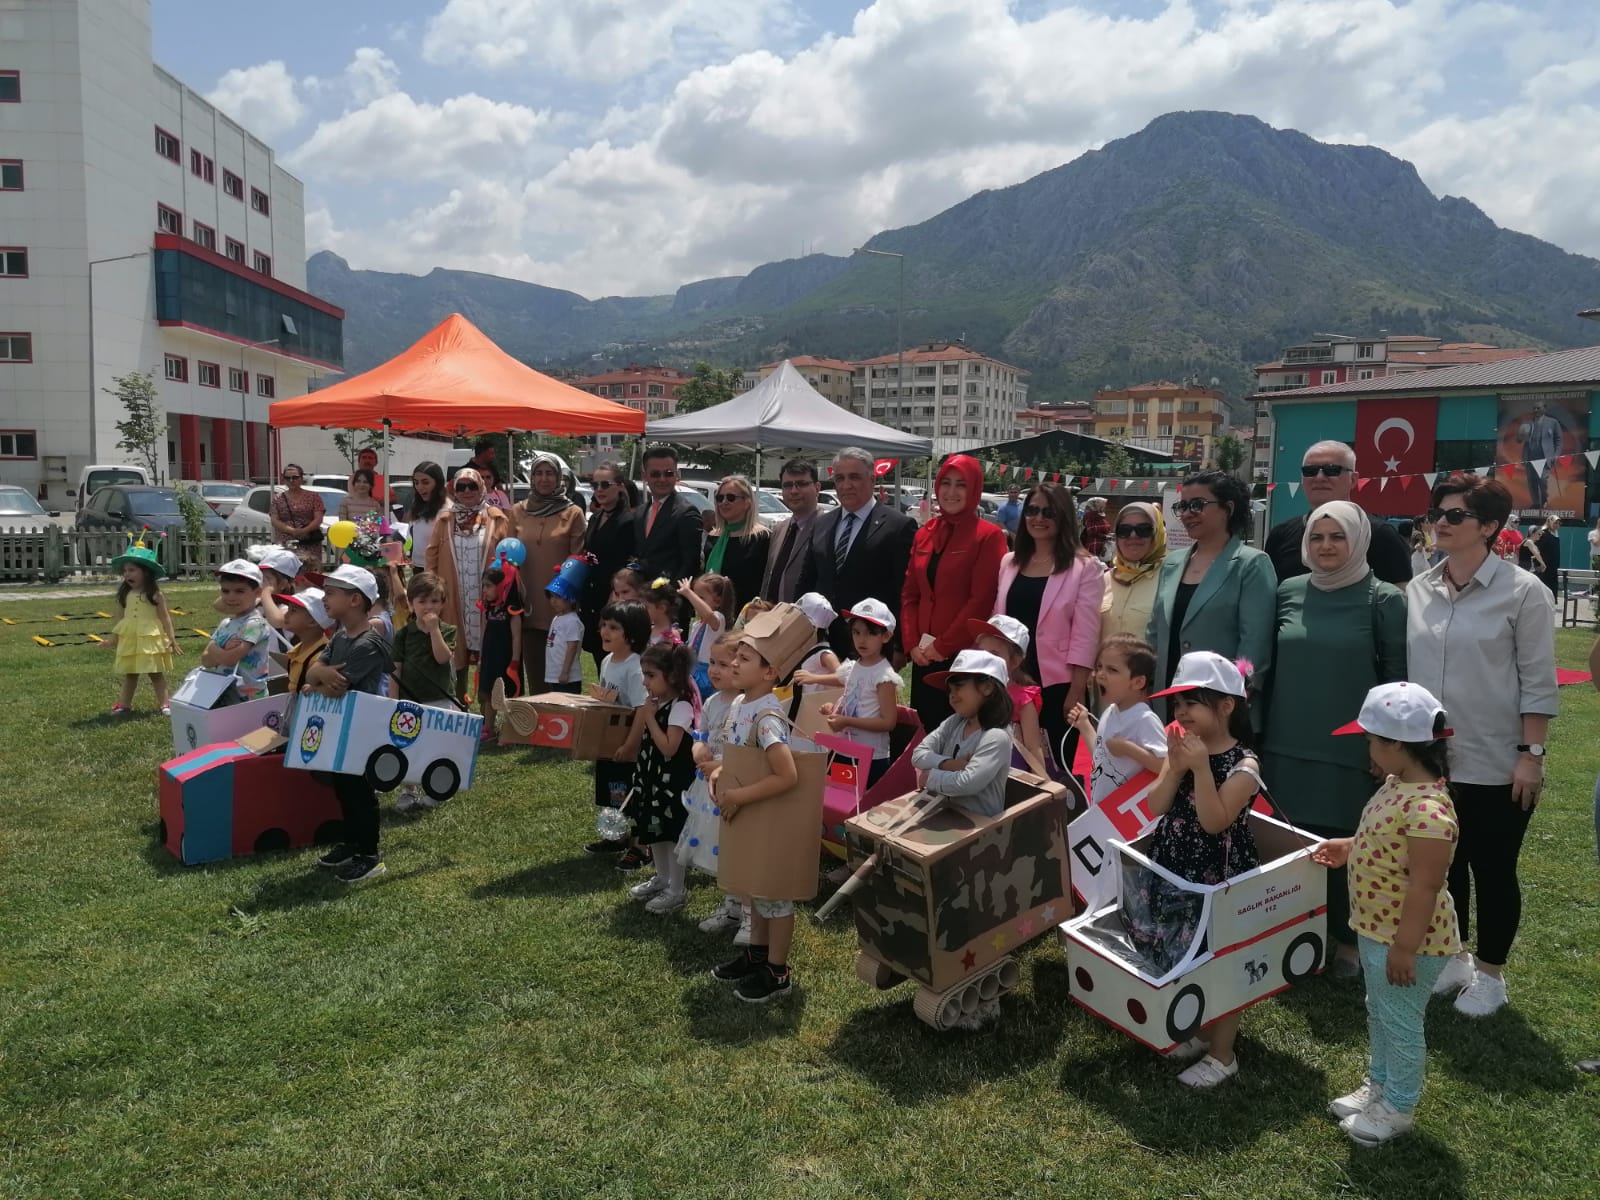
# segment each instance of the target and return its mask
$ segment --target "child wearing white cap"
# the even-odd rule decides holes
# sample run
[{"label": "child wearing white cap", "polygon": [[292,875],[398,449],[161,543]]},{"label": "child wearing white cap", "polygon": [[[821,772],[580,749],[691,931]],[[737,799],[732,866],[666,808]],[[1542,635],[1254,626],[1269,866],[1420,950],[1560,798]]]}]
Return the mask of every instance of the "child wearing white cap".
[{"label": "child wearing white cap", "polygon": [[942,722],[912,753],[912,762],[926,791],[951,798],[955,805],[977,815],[994,816],[1003,812],[1005,787],[1011,759],[1012,742],[1009,730],[1012,716],[1006,665],[998,656],[978,650],[963,650],[956,656],[949,671],[931,673],[924,679],[929,688],[947,687],[953,715]]},{"label": "child wearing white cap", "polygon": [[269,660],[270,627],[260,605],[263,577],[260,569],[248,560],[236,559],[223,564],[219,571],[219,595],[215,606],[224,616],[201,653],[201,666],[212,673],[235,676],[235,684],[221,703],[252,700],[265,694]]},{"label": "child wearing white cap", "polygon": [[988,620],[970,619],[966,628],[975,648],[1000,657],[1007,667],[1009,681],[1007,690],[1013,707],[1012,730],[1016,752],[1013,764],[1043,777],[1055,777],[1055,757],[1046,746],[1040,721],[1043,704],[1042,689],[1026,672],[1026,657],[1032,637],[1023,622],[1007,614],[997,614]]},{"label": "child wearing white cap", "polygon": [[[795,685],[843,688],[839,701],[823,705],[820,710],[832,732],[845,734],[874,751],[868,775],[868,787],[876,783],[892,764],[890,736],[898,720],[898,695],[901,678],[884,654],[895,638],[896,619],[884,603],[867,597],[842,614],[848,620],[856,658],[839,664],[831,673],[800,670],[795,674]],[[826,623],[812,615],[812,622],[824,631],[833,621],[831,606]],[[800,602],[803,609],[806,600],[817,595],[809,592]]]},{"label": "child wearing white cap", "polygon": [[1329,1108],[1349,1137],[1360,1146],[1373,1147],[1411,1130],[1423,1082],[1425,1058],[1424,1018],[1428,1000],[1445,967],[1462,948],[1454,905],[1446,881],[1460,830],[1445,779],[1449,766],[1445,740],[1451,736],[1444,710],[1435,697],[1418,684],[1400,682],[1377,686],[1368,693],[1357,719],[1333,731],[1337,735],[1365,734],[1372,762],[1387,778],[1364,808],[1354,837],[1325,841],[1313,854],[1314,861],[1331,868],[1348,867],[1351,925],[1356,934],[1366,982],[1370,1049],[1368,1076],[1356,1091],[1333,1101]]}]

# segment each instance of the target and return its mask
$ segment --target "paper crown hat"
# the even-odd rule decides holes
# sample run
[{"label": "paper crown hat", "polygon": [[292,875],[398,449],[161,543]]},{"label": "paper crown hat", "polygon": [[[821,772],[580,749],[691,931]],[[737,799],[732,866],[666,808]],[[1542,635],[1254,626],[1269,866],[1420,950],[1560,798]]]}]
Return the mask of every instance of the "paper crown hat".
[{"label": "paper crown hat", "polygon": [[158,579],[166,577],[166,572],[155,552],[153,546],[146,546],[146,538],[154,539],[157,535],[152,533],[146,526],[137,537],[130,536],[130,541],[126,550],[111,560],[111,566],[119,572],[126,563],[138,563],[150,571]]},{"label": "paper crown hat", "polygon": [[544,589],[547,595],[558,596],[574,606],[580,602],[592,563],[588,556],[572,556],[565,559],[560,565],[553,578]]}]

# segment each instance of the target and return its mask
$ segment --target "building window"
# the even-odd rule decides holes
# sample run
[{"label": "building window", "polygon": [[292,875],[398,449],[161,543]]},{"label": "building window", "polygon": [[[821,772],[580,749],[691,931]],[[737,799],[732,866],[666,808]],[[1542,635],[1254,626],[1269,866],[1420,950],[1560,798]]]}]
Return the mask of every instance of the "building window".
[{"label": "building window", "polygon": [[654,397],[659,397],[663,395],[663,387],[659,384],[648,384],[646,395]]},{"label": "building window", "polygon": [[0,103],[20,103],[20,72],[15,70],[0,71]]},{"label": "building window", "polygon": [[260,189],[251,187],[251,207],[255,212],[265,215],[270,215],[270,207],[268,195]]},{"label": "building window", "polygon": [[1131,411],[1135,414],[1145,414],[1147,411],[1147,402],[1143,401],[1134,401],[1131,405]]},{"label": "building window", "polygon": [[0,191],[24,191],[24,176],[22,160],[0,160]]},{"label": "building window", "polygon": [[1371,344],[1359,344],[1357,352],[1357,358],[1369,359],[1374,357],[1374,346]]},{"label": "building window", "polygon": [[1189,436],[1198,435],[1200,432],[1200,427],[1197,425],[1189,424],[1187,425],[1182,425],[1180,431],[1182,435]]},{"label": "building window", "polygon": [[180,162],[180,156],[181,146],[178,138],[157,126],[155,130],[155,146],[157,153],[175,163]]},{"label": "building window", "polygon": [[275,397],[275,379],[271,376],[258,374],[256,380],[256,394],[260,397],[271,398]]},{"label": "building window", "polygon": [[215,230],[211,227],[197,221],[192,224],[193,232],[193,242],[215,252],[216,246],[216,237]]},{"label": "building window", "polygon": [[226,251],[226,256],[242,266],[245,259],[245,243],[230,237],[225,239]]},{"label": "building window", "polygon": [[0,333],[0,362],[32,362],[30,333]]},{"label": "building window", "polygon": [[259,273],[270,276],[272,272],[272,262],[270,257],[258,251],[253,253],[252,261],[254,270]]},{"label": "building window", "polygon": [[35,431],[11,430],[0,431],[0,459],[35,459],[37,455],[37,443]]},{"label": "building window", "polygon": [[26,248],[16,247],[0,247],[0,276],[11,278],[26,278],[28,274],[28,254]]},{"label": "building window", "polygon": [[636,384],[629,385],[629,395],[636,395],[640,394],[640,387]]},{"label": "building window", "polygon": [[220,367],[216,363],[201,361],[197,361],[197,382],[201,387],[220,388]]},{"label": "building window", "polygon": [[224,168],[223,173],[223,188],[224,194],[237,200],[243,200],[244,192],[244,184],[241,177]]},{"label": "building window", "polygon": [[197,149],[191,149],[190,160],[191,173],[208,183],[214,183],[214,161],[209,157],[204,155]]},{"label": "building window", "polygon": [[1181,402],[1179,411],[1183,413],[1198,413],[1200,409],[1199,401],[1184,401]]},{"label": "building window", "polygon": [[168,354],[164,358],[164,372],[166,380],[177,382],[188,382],[188,361],[186,357]]},{"label": "building window", "polygon": [[161,232],[182,235],[182,217],[180,213],[164,205],[158,204],[158,228]]},{"label": "building window", "polygon": [[230,367],[228,371],[228,387],[231,392],[244,393],[248,392],[248,374],[245,370]]},{"label": "building window", "polygon": [[1320,373],[1322,385],[1327,385],[1335,383],[1337,379],[1337,374],[1333,371],[1323,371]]},{"label": "building window", "polygon": [[1358,370],[1357,380],[1367,380],[1374,377],[1375,371],[1371,368],[1365,368]]}]

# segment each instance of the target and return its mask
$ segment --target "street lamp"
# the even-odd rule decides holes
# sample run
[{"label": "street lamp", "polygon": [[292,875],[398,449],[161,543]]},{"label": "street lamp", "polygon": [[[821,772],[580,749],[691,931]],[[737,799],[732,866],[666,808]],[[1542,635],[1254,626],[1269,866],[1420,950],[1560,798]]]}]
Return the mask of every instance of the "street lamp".
[{"label": "street lamp", "polygon": [[245,355],[248,350],[280,344],[281,339],[275,338],[270,340],[250,343],[242,346],[240,350],[241,396],[241,469],[248,477],[248,461],[249,441],[247,408],[248,400],[248,375],[245,368]]},{"label": "street lamp", "polygon": [[[896,320],[897,362],[897,385],[896,389],[897,403],[904,406],[904,378],[903,374],[904,360],[903,316],[904,300],[904,266],[906,257],[903,253],[856,247],[852,253],[894,258],[899,261],[897,313]],[[870,377],[867,382],[867,393],[866,398],[870,409]]]},{"label": "street lamp", "polygon": [[150,251],[142,250],[133,253],[89,261],[87,274],[88,284],[88,319],[87,323],[89,351],[89,461],[92,465],[98,461],[97,420],[97,394],[94,322],[94,266],[149,256]]}]

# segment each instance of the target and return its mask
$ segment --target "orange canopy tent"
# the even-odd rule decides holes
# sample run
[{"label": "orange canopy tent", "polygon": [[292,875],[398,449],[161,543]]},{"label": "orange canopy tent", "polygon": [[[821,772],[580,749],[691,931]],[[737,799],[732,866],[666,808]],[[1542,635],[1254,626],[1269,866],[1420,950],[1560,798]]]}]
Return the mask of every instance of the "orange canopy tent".
[{"label": "orange canopy tent", "polygon": [[623,404],[591,395],[536,371],[508,355],[461,314],[452,314],[404,352],[374,369],[308,395],[274,402],[268,410],[271,426],[377,429],[456,436],[484,433],[545,432],[566,435],[597,433],[643,433],[646,415]]}]

